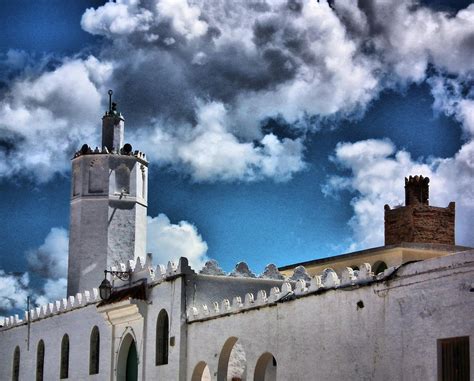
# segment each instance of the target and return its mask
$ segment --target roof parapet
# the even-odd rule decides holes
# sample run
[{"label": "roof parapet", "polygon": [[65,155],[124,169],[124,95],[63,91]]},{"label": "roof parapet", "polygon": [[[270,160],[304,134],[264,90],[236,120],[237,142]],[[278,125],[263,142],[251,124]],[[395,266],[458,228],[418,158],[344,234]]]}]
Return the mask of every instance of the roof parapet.
[{"label": "roof parapet", "polygon": [[258,291],[256,299],[252,293],[246,293],[243,303],[240,296],[235,296],[230,299],[224,299],[220,302],[216,301],[211,301],[207,304],[200,306],[192,306],[188,308],[187,315],[188,322],[204,320],[211,318],[220,317],[251,309],[270,305],[292,299],[297,296],[313,293],[322,290],[327,290],[366,284],[376,280],[383,279],[393,273],[396,267],[390,267],[383,272],[376,276],[373,274],[370,263],[363,263],[358,271],[349,267],[345,268],[342,273],[340,279],[335,271],[329,268],[324,270],[322,274],[307,279],[307,273],[304,267],[295,272],[289,279],[294,282],[287,281],[282,284],[281,288],[277,287],[271,287],[269,297],[265,290]]}]

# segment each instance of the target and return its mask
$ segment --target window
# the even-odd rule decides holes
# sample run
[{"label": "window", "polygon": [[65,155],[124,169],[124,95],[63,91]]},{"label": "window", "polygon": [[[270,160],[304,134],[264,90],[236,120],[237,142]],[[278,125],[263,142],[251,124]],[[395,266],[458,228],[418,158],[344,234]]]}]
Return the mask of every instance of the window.
[{"label": "window", "polygon": [[13,361],[12,374],[12,381],[18,381],[19,379],[20,359],[20,350],[19,346],[17,346],[14,351]]},{"label": "window", "polygon": [[91,375],[99,373],[100,341],[100,336],[98,327],[94,326],[91,333],[90,340],[90,346],[89,369],[89,374]]},{"label": "window", "polygon": [[382,261],[378,261],[374,264],[373,269],[373,273],[376,275],[383,272],[388,268],[386,263]]},{"label": "window", "polygon": [[40,340],[37,347],[37,352],[36,373],[36,381],[43,381],[44,365],[45,348],[43,340]]},{"label": "window", "polygon": [[438,340],[438,372],[440,381],[469,381],[470,377],[470,366],[469,362],[470,358],[469,351],[469,337],[458,337],[452,338]]},{"label": "window", "polygon": [[169,323],[167,311],[163,309],[159,313],[157,321],[156,334],[156,365],[163,365],[168,364],[168,354],[169,344],[168,340],[169,334]]},{"label": "window", "polygon": [[129,194],[130,192],[130,169],[125,165],[127,164],[121,164],[115,171],[116,192],[125,194]]},{"label": "window", "polygon": [[68,378],[69,362],[69,338],[67,334],[66,333],[63,337],[61,344],[61,350],[60,371],[60,379],[66,379]]}]

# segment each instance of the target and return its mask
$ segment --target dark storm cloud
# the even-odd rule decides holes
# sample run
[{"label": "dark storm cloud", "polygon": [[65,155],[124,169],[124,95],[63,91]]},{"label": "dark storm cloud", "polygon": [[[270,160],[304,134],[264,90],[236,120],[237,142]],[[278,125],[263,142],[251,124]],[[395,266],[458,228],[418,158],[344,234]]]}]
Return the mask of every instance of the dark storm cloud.
[{"label": "dark storm cloud", "polygon": [[[285,0],[268,2],[257,0],[215,2],[202,0],[122,0],[86,10],[81,23],[83,30],[103,38],[94,56],[66,58],[59,65],[27,77],[6,78],[0,118],[0,128],[22,137],[16,154],[27,159],[36,149],[36,141],[55,136],[56,143],[43,149],[34,165],[41,165],[42,178],[51,165],[57,149],[67,158],[84,137],[98,141],[96,131],[104,108],[107,88],[113,88],[120,109],[126,117],[130,140],[137,139],[145,131],[156,140],[149,157],[164,164],[170,164],[180,169],[192,168],[191,173],[203,173],[227,179],[258,179],[266,159],[282,158],[304,152],[301,139],[307,131],[318,131],[329,119],[332,126],[340,120],[361,116],[382,90],[421,82],[429,76],[428,68],[433,66],[440,75],[454,75],[458,83],[472,74],[474,5],[453,15],[414,5],[411,1],[364,1],[338,0],[331,9],[326,2]],[[211,147],[222,162],[229,158],[226,151],[236,155],[247,155],[241,166],[232,170],[202,161],[207,167],[202,169],[195,159]],[[7,175],[21,172],[21,160],[9,161],[5,149],[0,148],[0,174]],[[302,168],[302,155],[291,168],[291,172]],[[278,128],[269,128],[268,120],[277,120]],[[282,128],[297,130],[296,137],[291,132],[283,133]],[[468,115],[469,104],[463,104],[463,115]],[[81,118],[73,118],[71,103],[74,108]],[[168,145],[157,150],[159,143]],[[200,179],[213,180],[201,175]]]}]

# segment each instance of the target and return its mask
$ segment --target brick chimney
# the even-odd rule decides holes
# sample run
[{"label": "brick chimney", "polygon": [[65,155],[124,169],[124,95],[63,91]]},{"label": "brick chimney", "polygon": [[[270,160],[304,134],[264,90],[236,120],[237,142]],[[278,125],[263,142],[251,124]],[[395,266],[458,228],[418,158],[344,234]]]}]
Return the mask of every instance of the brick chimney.
[{"label": "brick chimney", "polygon": [[426,243],[434,243],[455,245],[455,203],[451,201],[447,208],[429,206],[429,178],[421,176],[409,176],[409,178],[405,178],[405,206],[392,208],[388,205],[385,205],[385,245],[390,245],[399,244],[403,242]]}]

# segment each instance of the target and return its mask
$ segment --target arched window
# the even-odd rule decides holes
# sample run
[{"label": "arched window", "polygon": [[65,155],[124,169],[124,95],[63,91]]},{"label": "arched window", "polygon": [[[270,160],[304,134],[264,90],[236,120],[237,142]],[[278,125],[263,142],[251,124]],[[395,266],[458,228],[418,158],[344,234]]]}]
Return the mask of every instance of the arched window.
[{"label": "arched window", "polygon": [[60,371],[60,379],[66,379],[68,378],[69,368],[69,338],[67,334],[66,333],[63,337],[61,344],[61,350]]},{"label": "arched window", "polygon": [[90,345],[89,368],[89,374],[91,375],[99,373],[100,341],[100,336],[98,327],[94,326],[91,333],[90,340]]},{"label": "arched window", "polygon": [[259,357],[256,365],[254,377],[254,381],[275,381],[277,372],[277,362],[274,356],[271,353],[267,352]]},{"label": "arched window", "polygon": [[383,272],[388,268],[386,263],[382,261],[378,261],[374,264],[373,269],[373,273],[376,275]]},{"label": "arched window", "polygon": [[208,366],[205,361],[200,361],[196,366],[193,372],[191,379],[191,381],[209,381],[211,380],[211,376],[210,371]]},{"label": "arched window", "polygon": [[129,194],[130,192],[130,170],[127,166],[126,164],[122,163],[115,171],[116,192],[121,193]]},{"label": "arched window", "polygon": [[168,315],[166,310],[162,309],[158,316],[156,330],[156,365],[163,365],[168,364],[169,336],[169,322]]},{"label": "arched window", "polygon": [[245,380],[247,371],[246,360],[246,355],[243,347],[236,337],[229,337],[223,345],[218,362],[217,381],[222,381],[233,380],[238,381]]},{"label": "arched window", "polygon": [[37,347],[37,352],[36,373],[36,381],[43,381],[44,367],[45,348],[43,340],[40,340]]},{"label": "arched window", "polygon": [[17,346],[14,351],[13,361],[12,374],[12,381],[18,381],[19,379],[20,359],[20,350],[19,346]]}]

